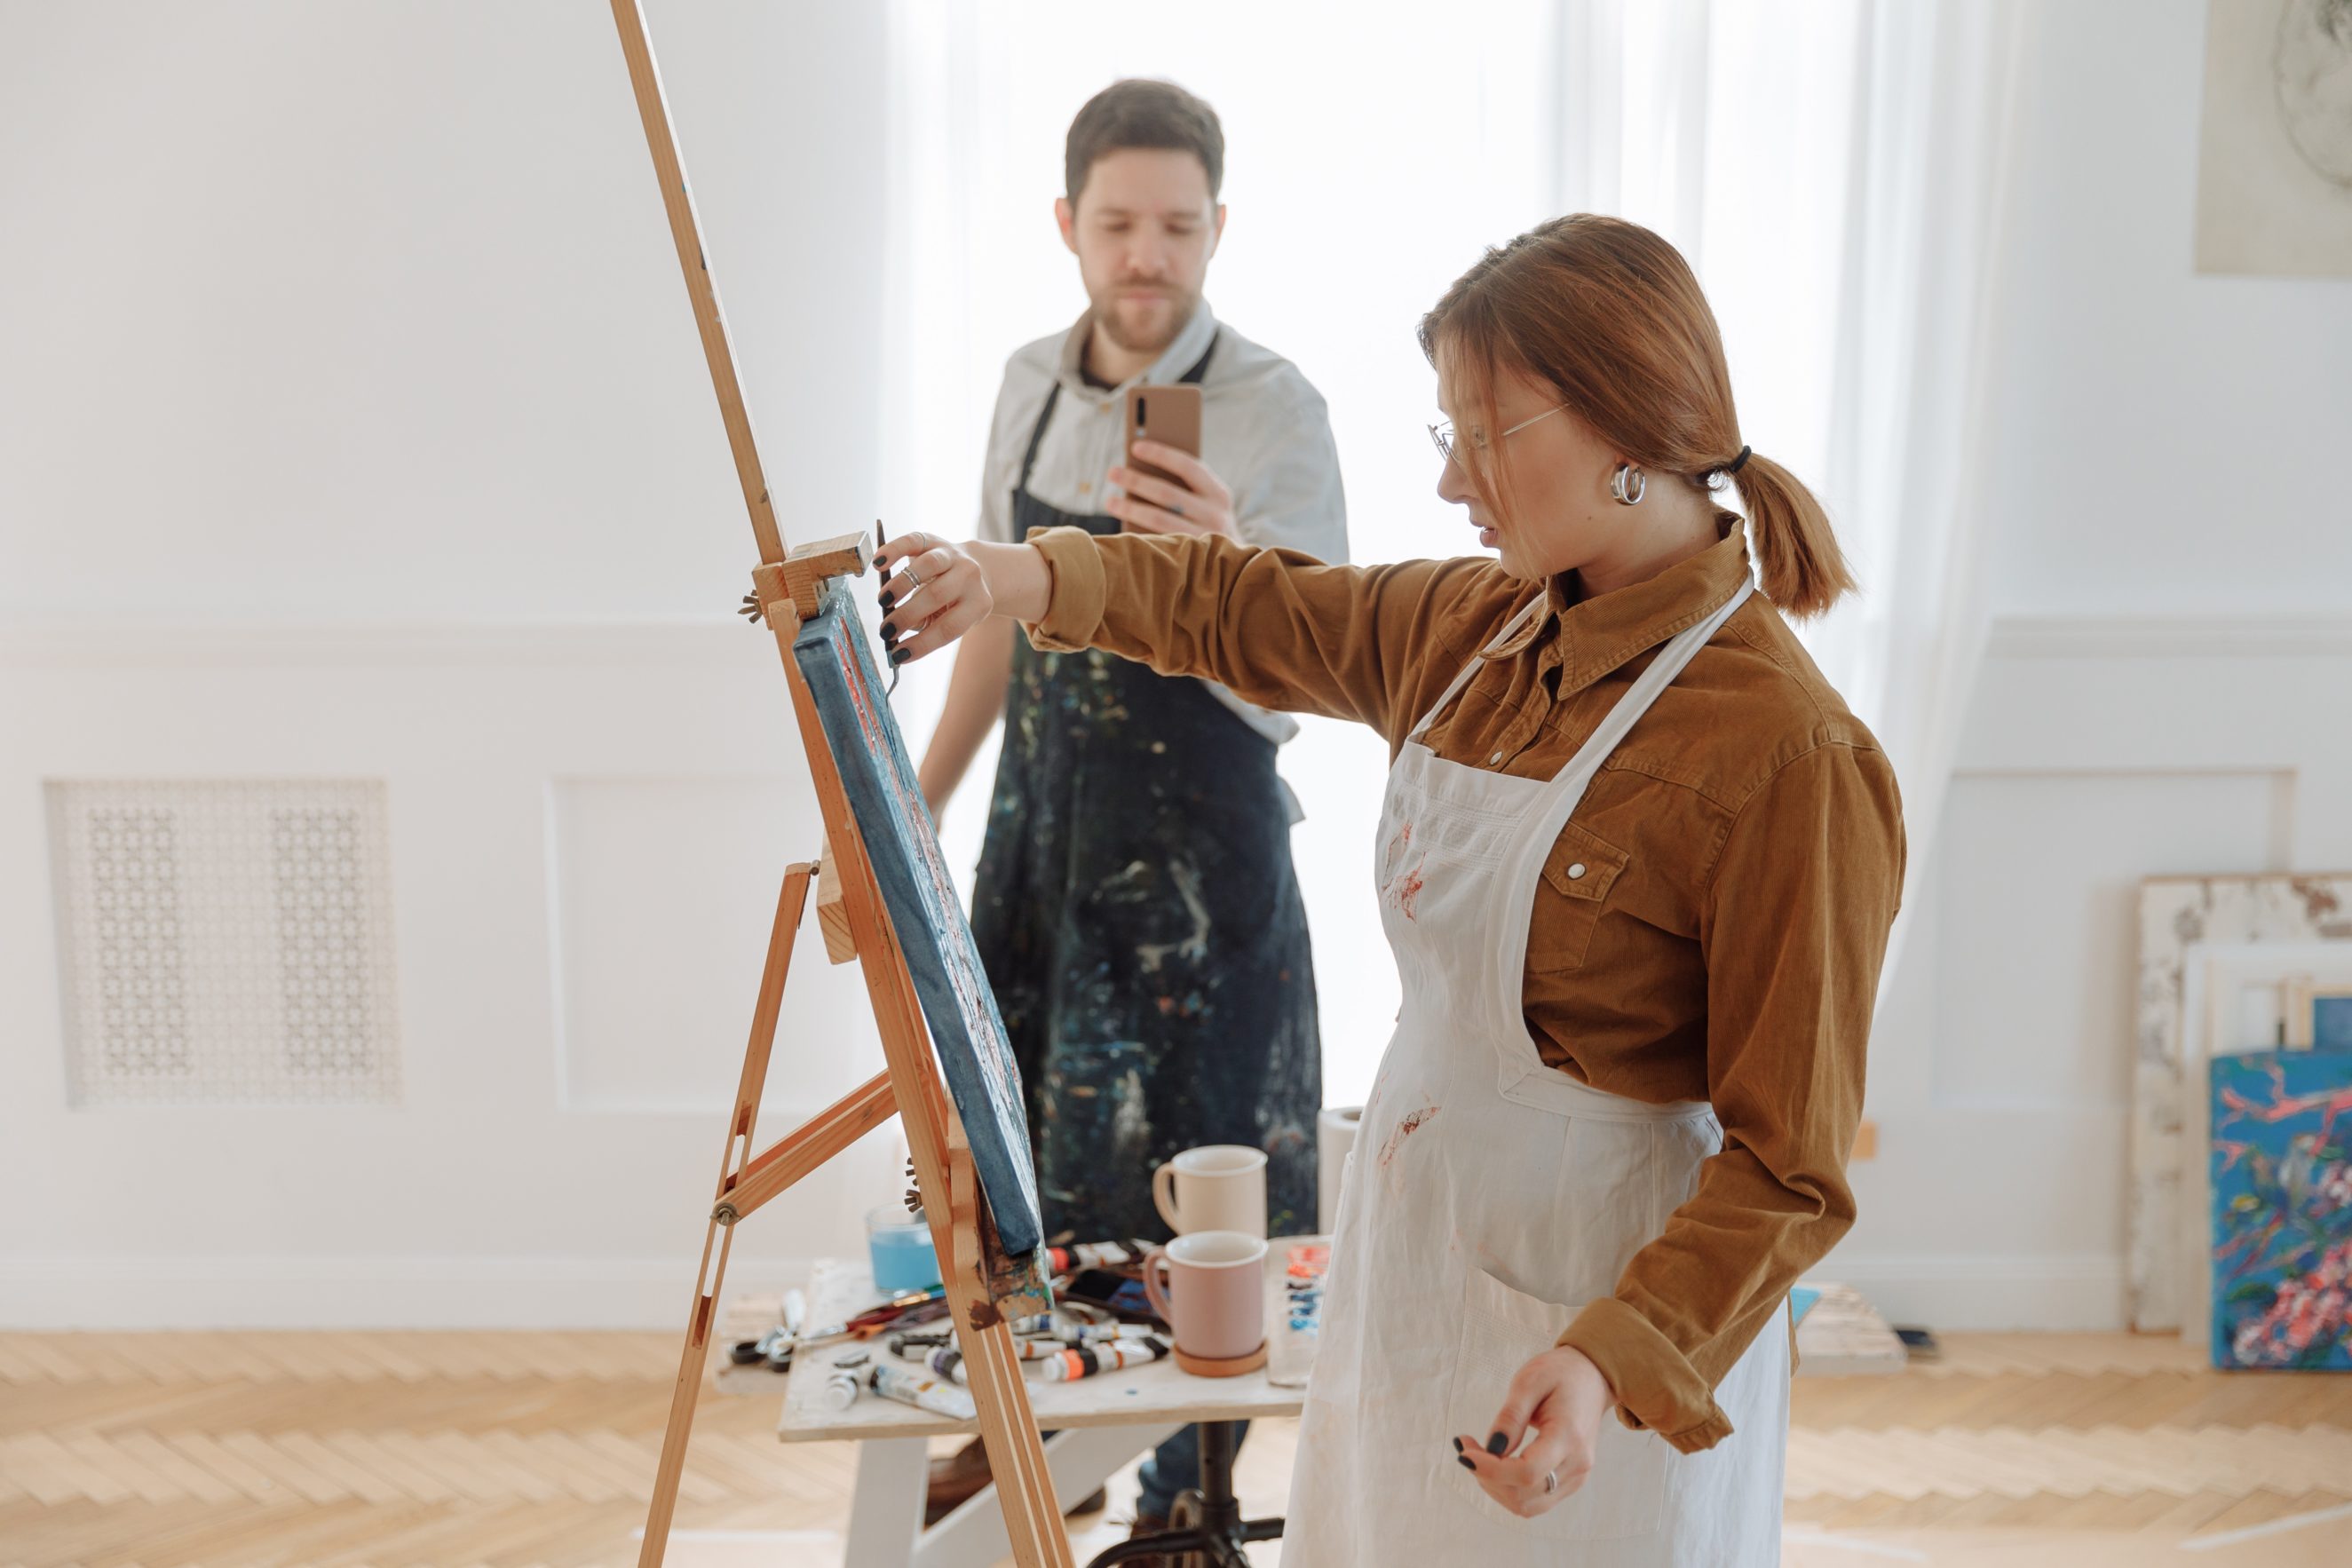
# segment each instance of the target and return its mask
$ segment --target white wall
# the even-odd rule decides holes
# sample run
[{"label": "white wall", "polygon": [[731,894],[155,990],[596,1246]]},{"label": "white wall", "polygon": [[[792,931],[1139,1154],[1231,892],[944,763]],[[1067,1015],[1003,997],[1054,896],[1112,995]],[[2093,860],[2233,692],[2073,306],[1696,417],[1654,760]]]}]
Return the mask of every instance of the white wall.
[{"label": "white wall", "polygon": [[[820,836],[772,641],[731,624],[753,552],[608,13],[582,4],[55,5],[7,0],[0,14],[0,1322],[671,1323],[683,1313],[778,879]],[[66,1109],[41,780],[147,776],[366,776],[388,781],[404,1072],[397,1109]],[[873,6],[651,3],[651,22],[782,518],[803,539],[867,521],[877,430],[881,19]],[[769,1095],[771,1134],[880,1065],[853,969],[829,970],[811,932],[796,968]],[[738,1277],[773,1280],[807,1257],[858,1245],[858,1208],[898,1189],[888,1132],[744,1226]]]},{"label": "white wall", "polygon": [[[600,6],[0,4],[0,1323],[670,1323],[681,1309],[775,876],[815,835],[769,642],[721,623],[751,553],[609,24]],[[1881,1158],[1857,1169],[1864,1218],[1832,1266],[1902,1316],[1945,1324],[2118,1322],[2131,885],[2147,872],[2352,866],[2352,516],[2330,463],[2352,422],[2352,282],[2195,278],[2189,261],[2203,5],[2032,6],[2005,250],[1990,460],[1996,635],[1944,826],[1945,858],[1874,1060]],[[405,1094],[397,1110],[66,1110],[41,780],[176,774],[381,776],[392,800]],[[877,485],[881,24],[874,7],[654,3],[651,17],[769,463],[803,536],[865,522]],[[771,1097],[770,1131],[875,1065],[852,979],[803,956]],[[895,1185],[884,1141],[745,1226],[748,1279],[855,1244],[856,1206]],[[1327,811],[1302,829],[1301,870],[1360,887],[1362,826]]]},{"label": "white wall", "polygon": [[1863,1218],[1827,1271],[1867,1286],[1891,1313],[1943,1325],[2107,1327],[2120,1324],[2135,887],[2147,874],[2352,867],[2352,509],[2341,473],[2352,414],[2352,281],[2196,277],[2191,241],[2205,5],[2199,0],[2029,6],[2016,163],[2000,258],[1987,496],[1997,515],[1989,574],[1996,626],[1942,826],[1939,860],[1874,1053],[1870,1109],[1882,1128],[1881,1158],[1856,1170]]},{"label": "white wall", "polygon": [[[748,559],[740,505],[609,13],[560,2],[307,6],[289,0],[58,6],[7,0],[11,47],[0,52],[1,257],[0,508],[7,550],[0,611],[47,618],[158,615],[175,621],[631,620],[714,616]],[[658,3],[650,19],[770,466],[782,471],[783,514],[814,526],[865,514],[874,443],[872,349],[878,285],[866,257],[880,213],[879,21],[865,7]]]}]

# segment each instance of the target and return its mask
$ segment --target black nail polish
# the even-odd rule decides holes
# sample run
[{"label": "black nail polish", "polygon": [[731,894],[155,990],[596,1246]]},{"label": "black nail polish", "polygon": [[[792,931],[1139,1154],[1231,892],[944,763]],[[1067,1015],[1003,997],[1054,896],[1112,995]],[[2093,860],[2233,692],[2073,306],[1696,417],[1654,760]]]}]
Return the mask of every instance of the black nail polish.
[{"label": "black nail polish", "polygon": [[884,554],[877,553],[873,560],[873,563],[877,569],[886,566],[887,558]]},{"label": "black nail polish", "polygon": [[1472,1460],[1465,1456],[1457,1456],[1457,1463],[1466,1469],[1470,1470],[1475,1474],[1475,1467]]},{"label": "black nail polish", "polygon": [[887,613],[896,605],[896,595],[886,593],[879,597],[879,607]]},{"label": "black nail polish", "polygon": [[886,620],[881,626],[881,634],[886,640],[895,640],[898,634],[894,623]]},{"label": "black nail polish", "polygon": [[1456,1437],[1452,1440],[1454,1449],[1458,1456],[1464,1453],[1465,1446],[1460,1438]]},{"label": "black nail polish", "polygon": [[1487,1453],[1499,1458],[1505,1454],[1507,1446],[1504,1435],[1498,1431],[1490,1436],[1486,1445]]},{"label": "black nail polish", "polygon": [[909,651],[904,648],[894,648],[888,655],[889,662],[894,665],[900,665],[907,661],[910,656]]}]

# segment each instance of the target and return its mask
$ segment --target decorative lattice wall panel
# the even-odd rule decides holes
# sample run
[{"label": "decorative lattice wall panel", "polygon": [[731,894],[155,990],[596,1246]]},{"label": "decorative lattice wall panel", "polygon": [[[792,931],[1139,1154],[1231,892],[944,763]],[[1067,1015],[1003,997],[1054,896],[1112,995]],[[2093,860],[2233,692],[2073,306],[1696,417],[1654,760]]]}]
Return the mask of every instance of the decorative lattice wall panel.
[{"label": "decorative lattice wall panel", "polygon": [[398,1100],[398,1060],[384,786],[373,781],[194,781],[52,782],[47,787],[70,1097],[74,1104],[389,1103]]}]

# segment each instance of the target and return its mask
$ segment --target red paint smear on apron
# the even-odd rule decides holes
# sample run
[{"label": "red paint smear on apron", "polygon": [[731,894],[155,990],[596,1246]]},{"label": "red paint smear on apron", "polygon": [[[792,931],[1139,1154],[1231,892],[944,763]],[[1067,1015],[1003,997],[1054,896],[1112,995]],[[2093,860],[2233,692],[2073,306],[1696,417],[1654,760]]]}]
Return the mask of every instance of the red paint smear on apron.
[{"label": "red paint smear on apron", "polygon": [[1406,1139],[1439,1111],[1440,1107],[1430,1105],[1408,1113],[1391,1131],[1384,1142],[1378,1158],[1379,1168],[1387,1169]]}]

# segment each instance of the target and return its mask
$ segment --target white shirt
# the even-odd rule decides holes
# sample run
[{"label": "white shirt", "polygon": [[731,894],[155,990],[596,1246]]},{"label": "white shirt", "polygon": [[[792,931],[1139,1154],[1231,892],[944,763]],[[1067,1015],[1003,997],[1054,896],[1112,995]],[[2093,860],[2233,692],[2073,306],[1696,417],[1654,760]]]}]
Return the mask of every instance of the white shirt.
[{"label": "white shirt", "polygon": [[[1087,385],[1079,367],[1091,328],[1091,311],[1066,331],[1033,342],[1010,357],[997,401],[984,464],[978,538],[1013,542],[1012,496],[1036,422],[1054,384],[1062,387],[1027,486],[1038,500],[1076,515],[1101,513],[1111,494],[1107,470],[1124,461],[1122,409],[1128,386],[1176,383],[1216,342],[1202,381],[1202,458],[1232,490],[1237,536],[1247,544],[1299,550],[1332,564],[1348,561],[1343,492],[1325,401],[1296,365],[1218,322],[1205,300],[1160,359],[1140,374],[1110,390]],[[1250,705],[1214,682],[1202,683],[1260,733],[1279,745],[1298,732],[1294,719]]]}]

